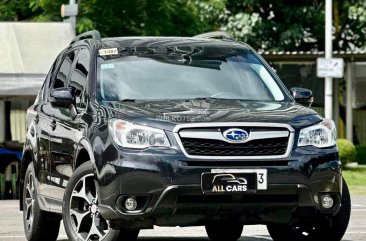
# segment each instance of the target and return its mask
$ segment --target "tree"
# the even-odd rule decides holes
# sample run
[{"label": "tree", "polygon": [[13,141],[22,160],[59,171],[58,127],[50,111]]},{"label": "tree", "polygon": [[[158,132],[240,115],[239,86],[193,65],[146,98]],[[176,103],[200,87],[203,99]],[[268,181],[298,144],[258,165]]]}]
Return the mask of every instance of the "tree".
[{"label": "tree", "polygon": [[0,0],[0,21],[21,21],[29,19],[29,18],[38,14],[42,14],[39,12],[33,12],[29,7],[29,0]]},{"label": "tree", "polygon": [[[230,33],[237,39],[248,43],[258,50],[295,51],[324,50],[324,0],[232,0],[95,0],[78,0],[79,8],[79,14],[77,18],[77,34],[92,29],[98,29],[105,36],[147,35],[184,36],[192,36],[203,32],[221,29]],[[333,45],[335,50],[353,50],[365,47],[366,39],[366,1],[352,0],[334,0],[334,41]],[[68,3],[68,0],[0,0],[0,21],[62,21],[60,14],[60,5]]]},{"label": "tree", "polygon": [[[295,51],[324,50],[324,1],[320,0],[299,0],[295,1],[287,0],[264,0],[260,1],[250,0],[228,0],[226,4],[227,13],[221,20],[222,30],[228,31],[237,39],[247,42],[255,48],[262,50],[291,51]],[[348,0],[334,0],[334,19],[335,26],[334,31],[335,37],[333,45],[335,50],[354,50],[358,48],[364,48],[366,39],[366,13],[364,10],[366,6],[366,1]]]},{"label": "tree", "polygon": [[109,0],[95,1],[94,5],[88,7],[89,11],[85,13],[85,17],[91,20],[93,26],[101,31],[103,35],[113,36],[117,35],[121,36],[128,35],[143,35],[190,36],[196,33],[208,29],[207,24],[201,21],[197,7],[192,1],[180,0],[127,0],[123,1]]},{"label": "tree", "polygon": [[[79,0],[79,13],[77,17],[77,32],[80,33],[92,29],[98,29],[103,36],[149,35],[182,36],[191,36],[201,32],[210,30],[211,26],[201,17],[199,5],[196,1],[190,0],[126,0],[122,1],[118,0]],[[12,1],[8,0],[0,0],[0,19],[6,21],[20,21],[24,20],[39,21],[62,21],[60,14],[60,5],[67,4],[68,0],[16,0]],[[207,0],[206,2],[214,2],[219,0]]]}]

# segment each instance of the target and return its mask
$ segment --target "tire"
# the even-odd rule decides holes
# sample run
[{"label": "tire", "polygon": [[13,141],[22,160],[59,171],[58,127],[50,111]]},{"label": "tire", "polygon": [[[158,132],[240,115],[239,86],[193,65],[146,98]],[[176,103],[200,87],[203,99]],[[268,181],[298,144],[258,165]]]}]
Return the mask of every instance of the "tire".
[{"label": "tire", "polygon": [[351,209],[351,203],[349,190],[347,184],[343,179],[343,191],[341,203],[341,207],[338,213],[332,218],[331,222],[331,226],[323,227],[312,226],[302,227],[290,227],[287,225],[267,225],[268,231],[274,241],[294,241],[292,240],[301,241],[322,241],[326,240],[335,241],[340,241],[346,231],[350,219]]},{"label": "tire", "polygon": [[211,241],[234,241],[238,240],[241,236],[243,229],[243,225],[238,223],[222,222],[218,222],[220,223],[216,223],[208,224],[205,226],[206,232]]},{"label": "tire", "polygon": [[41,210],[38,203],[37,194],[37,190],[35,186],[35,173],[32,161],[28,166],[25,174],[25,178],[23,190],[23,221],[25,234],[27,241],[55,241],[58,237],[60,225],[60,217],[55,214]]},{"label": "tire", "polygon": [[90,240],[109,241],[121,240],[132,241],[136,240],[139,232],[139,230],[116,230],[110,229],[108,223],[101,215],[98,210],[98,198],[97,191],[94,180],[93,168],[90,162],[85,162],[76,169],[70,179],[65,190],[63,206],[63,219],[65,230],[70,241],[86,241]]}]

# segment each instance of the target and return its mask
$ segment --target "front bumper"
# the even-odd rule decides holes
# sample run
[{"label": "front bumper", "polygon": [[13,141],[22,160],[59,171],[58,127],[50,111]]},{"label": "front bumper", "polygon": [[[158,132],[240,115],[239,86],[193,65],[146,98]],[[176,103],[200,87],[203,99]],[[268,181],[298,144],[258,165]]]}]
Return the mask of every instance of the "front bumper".
[{"label": "front bumper", "polygon": [[[125,150],[113,146],[115,155],[113,160],[107,163],[103,162],[103,155],[99,156],[101,161],[96,160],[96,179],[99,189],[100,210],[104,218],[110,221],[112,228],[150,228],[154,225],[167,226],[188,226],[203,225],[208,222],[216,220],[236,219],[245,224],[285,223],[334,215],[339,210],[342,184],[341,165],[338,159],[336,148],[318,149],[311,147],[305,147],[294,149],[289,157],[281,159],[260,161],[256,160],[197,160],[185,157],[182,153],[174,149],[151,149],[143,151]],[[255,193],[249,194],[236,193],[204,194],[201,189],[201,174],[215,168],[244,169],[268,169],[268,190],[259,190]],[[143,202],[138,211],[130,212],[124,210],[122,201],[125,196],[143,197]],[[322,209],[319,200],[319,194],[331,194],[336,200],[334,207],[328,210]]]}]

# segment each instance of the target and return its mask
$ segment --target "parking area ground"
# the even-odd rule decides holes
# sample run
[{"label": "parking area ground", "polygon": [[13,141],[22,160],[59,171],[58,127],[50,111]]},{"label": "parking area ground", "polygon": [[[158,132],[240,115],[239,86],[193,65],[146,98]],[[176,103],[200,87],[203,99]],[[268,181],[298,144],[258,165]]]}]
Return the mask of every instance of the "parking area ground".
[{"label": "parking area ground", "polygon": [[[1,213],[0,218],[0,241],[26,241],[23,234],[22,213],[18,209],[18,200],[6,200],[4,201],[0,201],[0,209]],[[157,227],[153,230],[145,230],[140,233],[138,240],[151,241],[155,241],[159,240],[164,241],[185,241],[208,240],[205,231],[203,227],[185,228],[165,228]],[[366,219],[366,195],[352,195],[352,214],[350,224],[346,234],[343,239],[345,241],[366,241],[366,235],[365,223]],[[245,226],[241,239],[241,241],[261,241],[272,240],[269,235],[264,225]],[[62,226],[58,240],[61,241],[67,241],[67,237]]]}]

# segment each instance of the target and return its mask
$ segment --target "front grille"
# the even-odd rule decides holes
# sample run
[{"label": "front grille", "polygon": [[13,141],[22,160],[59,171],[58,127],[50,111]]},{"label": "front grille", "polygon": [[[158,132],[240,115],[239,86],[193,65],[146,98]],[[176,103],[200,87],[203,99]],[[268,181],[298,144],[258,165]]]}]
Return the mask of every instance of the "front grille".
[{"label": "front grille", "polygon": [[211,139],[185,138],[181,137],[181,141],[183,146],[185,150],[189,155],[196,156],[273,156],[283,155],[286,153],[288,145],[288,137],[284,137],[267,139],[262,139],[254,140],[244,143],[229,143],[224,141]]}]

